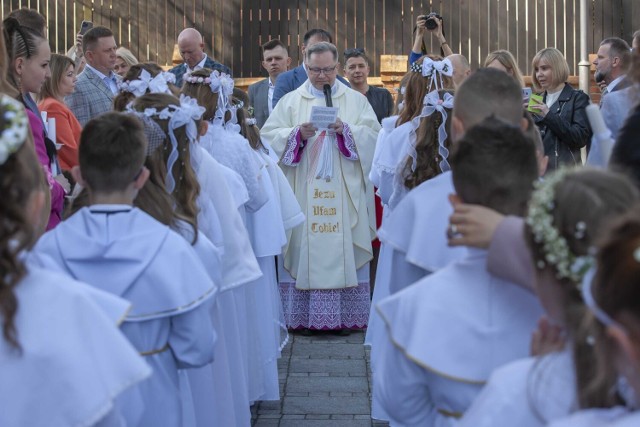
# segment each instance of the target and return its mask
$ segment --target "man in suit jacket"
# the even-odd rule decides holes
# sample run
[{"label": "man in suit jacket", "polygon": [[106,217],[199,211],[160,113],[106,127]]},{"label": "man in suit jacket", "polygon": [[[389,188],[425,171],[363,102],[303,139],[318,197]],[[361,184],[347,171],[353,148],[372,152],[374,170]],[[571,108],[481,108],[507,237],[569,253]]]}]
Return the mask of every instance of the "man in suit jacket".
[{"label": "man in suit jacket", "polygon": [[[302,64],[292,70],[282,73],[277,80],[272,101],[272,106],[275,107],[280,98],[286,94],[300,87],[308,78],[303,60]],[[308,47],[321,41],[333,43],[331,35],[328,31],[321,29],[313,29],[304,34],[303,43],[301,47],[301,57],[305,59],[305,52]],[[350,87],[349,83],[341,76],[339,75],[336,77],[344,84]]]},{"label": "man in suit jacket", "polygon": [[112,31],[105,27],[97,26],[88,31],[83,37],[82,44],[86,65],[83,71],[78,77],[74,93],[66,97],[65,102],[83,127],[90,119],[113,109],[113,98],[118,90],[117,85],[118,77],[113,71],[116,60],[116,43]]},{"label": "man in suit jacket", "polygon": [[268,78],[262,80],[249,86],[248,91],[250,104],[253,108],[257,126],[261,128],[266,121],[272,110],[272,101],[276,80],[279,75],[287,70],[291,62],[287,48],[279,39],[273,39],[262,45],[262,66],[268,73]]},{"label": "man in suit jacket", "polygon": [[593,63],[596,69],[594,76],[595,81],[600,85],[605,85],[603,97],[609,93],[629,87],[633,83],[625,76],[630,65],[631,57],[630,48],[627,42],[619,38],[612,37],[603,40],[600,45],[596,58]]},{"label": "man in suit jacket", "polygon": [[177,66],[168,71],[176,76],[176,86],[180,87],[182,84],[182,79],[185,73],[194,71],[202,68],[206,68],[219,71],[219,72],[232,75],[230,68],[220,63],[209,57],[204,51],[204,41],[202,35],[195,28],[186,28],[178,35],[178,47],[184,63]]}]

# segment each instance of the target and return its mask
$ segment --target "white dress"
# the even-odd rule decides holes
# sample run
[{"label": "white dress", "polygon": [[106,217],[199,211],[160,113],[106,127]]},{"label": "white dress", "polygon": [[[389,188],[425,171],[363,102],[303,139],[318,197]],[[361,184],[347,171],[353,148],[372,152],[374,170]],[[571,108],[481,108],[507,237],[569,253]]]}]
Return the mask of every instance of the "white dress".
[{"label": "white dress", "polygon": [[618,407],[609,409],[597,409],[583,410],[575,413],[567,418],[550,423],[548,427],[637,427],[640,423],[640,411],[630,412],[625,408]]},{"label": "white dress", "polygon": [[[14,290],[19,306],[14,322],[21,351],[17,351],[1,336],[0,341],[0,396],[1,404],[0,425],[9,427],[34,426],[137,426],[144,408],[136,386],[151,375],[151,370],[117,326],[130,308],[129,302],[106,294],[108,311],[104,311],[105,305],[99,301],[104,294],[64,275],[29,264],[27,274]],[[129,411],[122,403],[128,403]]]},{"label": "white dress", "polygon": [[[249,426],[250,422],[249,397],[249,363],[248,336],[254,337],[248,326],[246,303],[246,287],[262,275],[239,210],[249,198],[244,181],[236,179],[237,174],[219,163],[199,145],[196,150],[192,150],[192,163],[201,187],[198,203],[200,211],[197,221],[203,232],[222,251],[222,277],[220,293],[218,297],[222,329],[220,351],[226,350],[228,367],[216,357],[213,365],[214,373],[203,372],[198,381],[191,380],[192,388],[197,387],[206,390],[208,381],[230,381],[234,392],[230,395],[220,396],[220,405],[227,407],[224,412],[215,414],[217,420],[223,425]],[[220,222],[221,236],[207,234],[206,229],[215,230],[205,224]],[[211,414],[206,412],[196,414],[199,425],[203,425],[202,419],[208,420]],[[202,399],[203,393],[194,393],[196,402]],[[216,315],[215,310],[212,314],[212,320],[216,323]]]},{"label": "white dress", "polygon": [[515,361],[499,368],[494,371],[487,384],[460,421],[457,427],[489,427],[498,426],[543,427],[550,421],[566,417],[578,408],[576,394],[575,372],[571,352],[563,351],[536,358],[531,357]]}]

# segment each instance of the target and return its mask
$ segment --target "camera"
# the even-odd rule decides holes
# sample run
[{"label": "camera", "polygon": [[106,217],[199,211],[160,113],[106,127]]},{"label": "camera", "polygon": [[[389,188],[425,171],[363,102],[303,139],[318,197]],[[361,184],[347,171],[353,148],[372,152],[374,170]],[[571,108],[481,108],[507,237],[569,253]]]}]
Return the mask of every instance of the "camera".
[{"label": "camera", "polygon": [[426,19],[425,26],[427,30],[432,30],[436,29],[438,25],[436,19],[438,20],[442,20],[442,16],[441,16],[436,12],[431,12],[429,13],[422,16],[422,17],[425,21]]}]

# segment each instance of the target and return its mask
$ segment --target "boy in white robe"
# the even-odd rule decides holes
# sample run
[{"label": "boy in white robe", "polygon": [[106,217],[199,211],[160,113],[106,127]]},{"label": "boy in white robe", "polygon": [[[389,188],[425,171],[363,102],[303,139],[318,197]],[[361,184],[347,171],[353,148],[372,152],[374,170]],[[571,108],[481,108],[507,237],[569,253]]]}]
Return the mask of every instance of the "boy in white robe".
[{"label": "boy in white robe", "polygon": [[[374,393],[390,417],[391,425],[412,426],[425,425],[450,426],[469,406],[494,369],[510,361],[526,356],[529,350],[529,338],[542,311],[537,298],[528,291],[490,275],[486,270],[486,251],[470,250],[468,256],[457,261],[384,300],[378,306],[378,310],[387,327],[389,339],[382,347],[374,380]],[[537,175],[537,164],[533,142],[518,129],[491,117],[473,128],[456,144],[454,155],[450,158],[457,195],[452,197],[489,206],[506,213],[523,214]]]},{"label": "boy in white robe", "polygon": [[153,376],[140,386],[145,406],[141,425],[183,426],[177,369],[199,367],[212,362],[215,338],[209,315],[209,307],[217,290],[193,249],[182,237],[132,205],[134,198],[149,176],[149,171],[144,166],[146,141],[140,122],[135,118],[119,113],[107,113],[86,124],[81,137],[80,166],[73,169],[75,180],[88,189],[91,206],[82,209],[41,238],[34,251],[34,256],[75,278],[128,300],[134,305],[120,328],[153,369]]}]

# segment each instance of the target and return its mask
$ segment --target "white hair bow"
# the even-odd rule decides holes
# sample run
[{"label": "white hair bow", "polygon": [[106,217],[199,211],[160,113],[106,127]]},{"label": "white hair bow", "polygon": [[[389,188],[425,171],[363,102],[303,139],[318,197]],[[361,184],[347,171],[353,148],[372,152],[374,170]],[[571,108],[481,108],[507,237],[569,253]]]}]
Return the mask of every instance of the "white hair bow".
[{"label": "white hair bow", "polygon": [[[440,113],[442,117],[442,122],[438,129],[438,141],[439,145],[438,152],[442,160],[438,163],[442,173],[451,170],[448,160],[449,151],[445,146],[445,142],[448,136],[446,131],[447,109],[452,110],[454,97],[450,93],[445,93],[443,97],[445,99],[440,99],[439,92],[434,90],[426,95],[423,102],[423,108],[420,115],[412,120],[414,132],[419,126],[422,118],[430,116],[436,111]],[[415,147],[416,143],[412,143],[409,149],[409,156],[413,158],[412,167],[412,171],[415,171],[417,164],[417,152]]]},{"label": "white hair bow", "polygon": [[217,108],[214,120],[220,124],[224,124],[225,120],[224,120],[226,111],[230,109],[231,105],[231,97],[233,93],[234,86],[234,82],[231,76],[224,73],[220,73],[218,78],[219,84],[219,89],[218,91],[219,95],[218,99]]},{"label": "white hair bow", "polygon": [[196,100],[184,95],[180,95],[180,106],[174,105],[170,105],[159,112],[154,108],[148,108],[144,110],[144,114],[150,117],[155,116],[163,120],[169,119],[168,125],[170,138],[172,149],[167,160],[167,168],[166,187],[168,192],[172,194],[176,184],[172,172],[173,167],[178,157],[178,143],[174,133],[175,129],[185,126],[185,131],[189,142],[197,141],[198,131],[195,120],[200,120],[206,109],[198,105]]},{"label": "white hair bow", "polygon": [[434,84],[435,90],[444,89],[443,76],[447,76],[451,77],[453,74],[453,66],[450,60],[447,58],[441,61],[435,61],[425,55],[422,62],[421,72],[424,77],[431,77],[429,91]]},{"label": "white hair bow", "polygon": [[164,72],[160,73],[153,78],[147,70],[142,69],[139,78],[135,80],[120,82],[120,90],[132,93],[135,97],[139,97],[147,93],[147,89],[151,93],[171,93],[168,87],[168,83],[175,83],[175,77],[172,73]]},{"label": "white hair bow", "polygon": [[442,121],[438,129],[439,153],[442,159],[439,164],[441,171],[444,172],[451,170],[448,160],[449,151],[444,144],[448,136],[446,130],[447,113],[446,109],[453,110],[454,98],[450,93],[445,93],[441,100],[437,89],[425,95],[421,116],[424,117],[429,116],[438,110],[442,117]]}]

